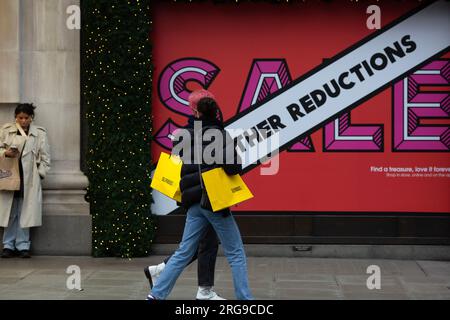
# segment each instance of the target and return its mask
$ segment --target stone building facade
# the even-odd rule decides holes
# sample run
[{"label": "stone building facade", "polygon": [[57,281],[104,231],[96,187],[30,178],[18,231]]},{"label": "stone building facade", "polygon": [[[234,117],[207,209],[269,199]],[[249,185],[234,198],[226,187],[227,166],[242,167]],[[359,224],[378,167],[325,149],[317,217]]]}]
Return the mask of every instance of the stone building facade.
[{"label": "stone building facade", "polygon": [[43,226],[31,230],[32,252],[39,254],[89,255],[91,251],[91,239],[92,221],[89,211],[89,205],[84,198],[88,181],[80,169],[80,140],[80,30],[69,30],[65,24],[69,15],[65,12],[68,6],[80,4],[78,0],[0,0],[0,125],[14,120],[14,109],[18,103],[31,102],[37,106],[35,123],[47,129],[51,148],[52,168],[44,182],[43,215]]}]

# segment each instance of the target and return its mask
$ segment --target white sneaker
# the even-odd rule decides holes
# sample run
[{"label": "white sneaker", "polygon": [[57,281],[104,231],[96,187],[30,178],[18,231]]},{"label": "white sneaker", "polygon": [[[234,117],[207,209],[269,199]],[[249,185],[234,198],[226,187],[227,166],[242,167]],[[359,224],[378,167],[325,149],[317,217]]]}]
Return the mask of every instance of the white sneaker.
[{"label": "white sneaker", "polygon": [[196,297],[197,300],[226,300],[218,295],[212,288],[213,287],[199,287],[198,290]]},{"label": "white sneaker", "polygon": [[150,266],[149,268],[150,274],[151,272],[152,277],[159,277],[160,274],[164,269],[166,265],[164,262],[161,263],[155,266]]},{"label": "white sneaker", "polygon": [[144,270],[145,275],[149,282],[150,288],[154,287],[153,286],[153,282],[155,282],[165,267],[165,263],[163,262],[157,265],[147,266],[146,266]]}]

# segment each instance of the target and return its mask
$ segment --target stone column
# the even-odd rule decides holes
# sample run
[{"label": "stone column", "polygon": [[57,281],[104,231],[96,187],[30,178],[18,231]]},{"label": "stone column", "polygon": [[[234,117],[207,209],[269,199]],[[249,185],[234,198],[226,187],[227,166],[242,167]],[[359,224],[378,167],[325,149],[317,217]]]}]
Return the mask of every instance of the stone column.
[{"label": "stone column", "polygon": [[0,108],[0,118],[2,121],[4,117],[12,117],[8,113],[12,107],[5,104],[19,102],[20,98],[20,91],[19,87],[20,83],[19,40],[19,2],[15,0],[2,0],[0,3],[0,84],[0,104],[3,104]]},{"label": "stone column", "polygon": [[[14,0],[5,0],[0,2],[0,126],[14,119],[13,112],[16,105],[20,100],[20,60],[19,27],[20,19],[19,15],[20,9],[19,2]],[[2,239],[3,233],[3,228],[0,228],[0,239]],[[0,240],[0,247],[2,243]]]},{"label": "stone column", "polygon": [[92,224],[88,204],[84,199],[88,182],[86,177],[80,170],[80,30],[69,30],[66,26],[67,13],[66,8],[71,5],[80,5],[78,0],[10,0],[6,1],[19,3],[20,83],[20,102],[32,102],[37,106],[35,124],[44,126],[48,133],[52,159],[52,168],[44,182],[43,217],[43,226],[32,230],[32,252],[40,254],[91,255],[91,234]]}]

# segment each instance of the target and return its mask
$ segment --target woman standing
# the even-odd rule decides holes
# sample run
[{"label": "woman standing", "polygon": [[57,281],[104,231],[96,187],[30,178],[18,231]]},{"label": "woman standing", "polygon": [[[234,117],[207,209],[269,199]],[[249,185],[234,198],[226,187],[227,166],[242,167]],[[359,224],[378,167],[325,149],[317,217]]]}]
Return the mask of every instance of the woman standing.
[{"label": "woman standing", "polygon": [[[208,198],[205,206],[202,200],[202,191],[200,171],[206,171],[217,166],[221,166],[227,174],[232,175],[240,173],[242,166],[235,151],[233,161],[209,164],[202,159],[197,163],[190,158],[181,156],[183,163],[181,171],[181,180],[180,184],[182,205],[188,209],[182,240],[178,248],[168,261],[158,280],[151,290],[148,296],[148,300],[159,299],[165,299],[170,293],[178,277],[197,251],[198,245],[203,236],[208,224],[212,225],[220,240],[232,272],[236,298],[240,300],[250,300],[254,298],[249,290],[246,257],[239,229],[229,209],[225,209],[219,212],[212,212]],[[199,125],[204,129],[215,129],[224,136],[224,145],[218,147],[226,150],[234,145],[232,144],[226,145],[226,133],[219,118],[220,110],[215,100],[209,97],[205,97],[198,101],[196,108],[191,107],[197,123],[190,132],[190,140],[186,141],[193,146],[191,150],[196,150],[194,135],[203,134],[195,129]],[[203,145],[198,146],[201,153],[212,143],[202,141]]]},{"label": "woman standing", "polygon": [[50,153],[46,130],[42,127],[32,124],[35,107],[31,104],[26,103],[17,105],[15,112],[15,123],[8,123],[0,128],[0,157],[18,158],[21,182],[19,191],[0,191],[0,226],[4,228],[2,258],[9,258],[14,256],[17,250],[21,258],[30,258],[30,237],[29,228],[42,225],[42,190],[41,181],[46,175],[50,168]]}]

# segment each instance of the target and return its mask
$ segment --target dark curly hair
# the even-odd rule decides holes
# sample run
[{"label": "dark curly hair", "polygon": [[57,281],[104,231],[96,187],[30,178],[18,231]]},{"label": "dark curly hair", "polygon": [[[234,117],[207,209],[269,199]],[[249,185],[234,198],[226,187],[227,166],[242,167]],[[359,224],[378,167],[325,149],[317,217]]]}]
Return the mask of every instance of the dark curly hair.
[{"label": "dark curly hair", "polygon": [[222,123],[222,116],[220,108],[217,103],[214,99],[209,97],[205,97],[205,98],[200,99],[197,104],[197,110],[202,113],[202,114],[205,118],[217,120]]},{"label": "dark curly hair", "polygon": [[34,111],[36,107],[31,103],[21,103],[23,104],[18,104],[15,110],[15,116],[23,112],[24,113],[34,118],[35,114]]}]

